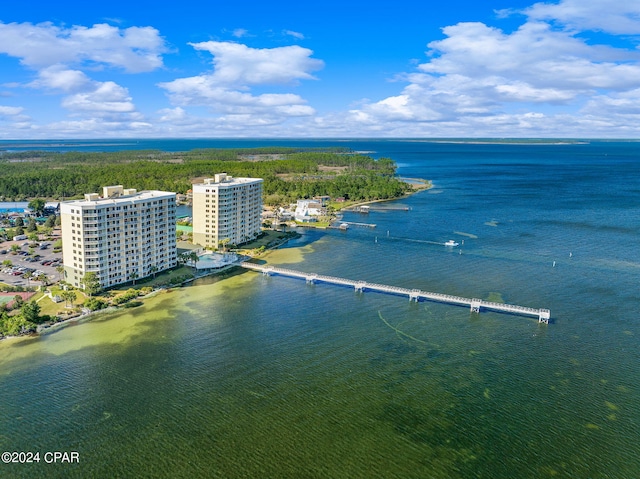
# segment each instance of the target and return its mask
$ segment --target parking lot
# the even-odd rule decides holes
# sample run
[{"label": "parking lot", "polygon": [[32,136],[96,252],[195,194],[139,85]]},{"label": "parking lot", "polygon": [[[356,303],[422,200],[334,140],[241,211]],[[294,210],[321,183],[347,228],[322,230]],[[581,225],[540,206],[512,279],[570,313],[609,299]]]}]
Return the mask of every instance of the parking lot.
[{"label": "parking lot", "polygon": [[[28,280],[23,277],[27,271],[31,272],[34,277],[41,272],[47,276],[49,283],[59,282],[60,274],[55,267],[62,265],[62,253],[53,253],[52,245],[55,240],[49,240],[36,242],[26,241],[12,241],[0,243],[0,265],[7,260],[11,261],[12,265],[11,267],[0,266],[0,282],[6,283],[13,286],[37,286],[42,283],[32,278]],[[15,243],[20,247],[16,254],[10,250]],[[29,250],[33,248],[33,254],[29,256]]]}]

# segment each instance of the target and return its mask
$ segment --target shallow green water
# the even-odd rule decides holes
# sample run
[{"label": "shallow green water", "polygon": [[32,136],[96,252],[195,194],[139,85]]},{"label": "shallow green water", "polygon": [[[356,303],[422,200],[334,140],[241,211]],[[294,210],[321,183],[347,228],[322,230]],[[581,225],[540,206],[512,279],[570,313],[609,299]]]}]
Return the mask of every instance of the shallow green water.
[{"label": "shallow green water", "polygon": [[[80,464],[1,464],[1,477],[244,477],[553,478],[640,478],[640,402],[637,303],[640,259],[631,243],[637,236],[637,202],[611,202],[609,194],[625,190],[597,168],[598,176],[580,164],[594,192],[582,205],[578,202],[584,183],[558,191],[552,179],[567,172],[560,165],[546,172],[555,197],[538,192],[527,198],[522,185],[529,172],[482,186],[444,162],[441,171],[415,176],[440,178],[439,194],[421,193],[399,202],[411,208],[408,212],[379,212],[368,217],[378,228],[304,233],[303,237],[267,257],[268,262],[304,271],[551,309],[553,322],[546,327],[529,318],[486,312],[474,316],[466,309],[427,302],[411,303],[405,298],[344,288],[246,272],[206,279],[153,298],[143,307],[98,317],[37,338],[0,342],[0,449],[12,451],[80,451]],[[464,238],[462,253],[427,242]],[[597,183],[609,192],[598,199]]]},{"label": "shallow green water", "polygon": [[[553,327],[540,326],[529,319],[486,313],[474,318],[464,309],[429,303],[414,304],[398,297],[371,293],[360,295],[348,289],[324,285],[307,286],[302,281],[244,273],[222,280],[203,279],[196,285],[156,297],[143,307],[123,314],[113,314],[36,339],[2,346],[2,396],[16,406],[2,410],[2,448],[22,450],[78,450],[82,461],[79,465],[8,465],[3,469],[19,476],[99,477],[464,477],[602,477],[612,466],[626,464],[630,472],[608,477],[633,477],[638,461],[624,445],[635,433],[637,389],[628,380],[601,365],[583,346],[593,346],[593,338],[563,337]],[[634,334],[621,334],[621,345],[634,346]],[[601,455],[603,449],[619,452],[619,457]],[[286,251],[271,258],[286,260]]]}]

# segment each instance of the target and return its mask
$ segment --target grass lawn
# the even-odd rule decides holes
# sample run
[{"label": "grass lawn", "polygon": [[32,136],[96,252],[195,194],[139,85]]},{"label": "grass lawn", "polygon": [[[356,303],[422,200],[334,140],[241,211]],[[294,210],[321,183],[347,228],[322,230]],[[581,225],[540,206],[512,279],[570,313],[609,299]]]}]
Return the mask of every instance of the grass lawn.
[{"label": "grass lawn", "polygon": [[154,288],[169,283],[172,279],[187,275],[193,275],[195,271],[191,266],[180,266],[174,269],[157,273],[155,279],[152,275],[148,277],[136,280],[135,285],[130,282],[122,284],[110,289],[110,291],[118,292],[125,291],[131,288],[140,289],[144,287],[152,287]]},{"label": "grass lawn", "polygon": [[[38,301],[38,305],[40,306],[42,315],[49,315],[53,316],[57,315],[62,316],[67,312],[72,311],[73,308],[69,308],[65,307],[66,303],[63,301],[59,303],[55,303],[47,296],[42,297],[42,293],[32,298],[37,300],[41,297],[43,298]],[[83,292],[78,290],[73,290],[76,294],[76,299],[73,303],[74,307],[82,304],[87,298]],[[61,290],[58,288],[53,288],[52,294],[54,295],[59,294]]]},{"label": "grass lawn", "polygon": [[288,236],[287,234],[279,231],[267,230],[263,230],[262,232],[264,235],[260,238],[250,242],[242,245],[240,249],[245,250],[256,249],[262,246],[267,246],[271,243],[282,239]]}]

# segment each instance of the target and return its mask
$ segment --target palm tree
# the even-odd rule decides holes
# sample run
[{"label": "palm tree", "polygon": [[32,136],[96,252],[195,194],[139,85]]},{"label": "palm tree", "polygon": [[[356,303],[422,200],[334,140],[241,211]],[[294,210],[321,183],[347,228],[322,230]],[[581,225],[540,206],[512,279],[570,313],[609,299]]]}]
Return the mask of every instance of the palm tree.
[{"label": "palm tree", "polygon": [[47,286],[48,284],[48,278],[46,274],[42,273],[39,273],[35,278],[36,280],[41,282],[43,286]]},{"label": "palm tree", "polygon": [[70,290],[64,290],[66,291],[62,291],[60,295],[61,297],[65,302],[65,307],[69,307],[69,303],[73,304],[73,303],[77,298],[77,296],[75,292]]},{"label": "palm tree", "polygon": [[133,281],[133,285],[135,285],[135,280],[139,277],[137,271],[134,271],[130,273],[130,279]]},{"label": "palm tree", "polygon": [[226,247],[230,242],[230,238],[225,238],[219,241],[220,246],[221,245],[223,252],[226,252]]},{"label": "palm tree", "polygon": [[58,272],[60,277],[60,281],[62,281],[63,280],[64,266],[60,265],[56,267],[56,271]]},{"label": "palm tree", "polygon": [[30,281],[33,276],[33,273],[29,272],[25,272],[23,275],[23,279],[24,277],[27,281],[27,287],[30,287]]},{"label": "palm tree", "polygon": [[152,265],[149,270],[153,275],[154,279],[156,276],[156,274],[158,270],[158,267],[156,265]]}]

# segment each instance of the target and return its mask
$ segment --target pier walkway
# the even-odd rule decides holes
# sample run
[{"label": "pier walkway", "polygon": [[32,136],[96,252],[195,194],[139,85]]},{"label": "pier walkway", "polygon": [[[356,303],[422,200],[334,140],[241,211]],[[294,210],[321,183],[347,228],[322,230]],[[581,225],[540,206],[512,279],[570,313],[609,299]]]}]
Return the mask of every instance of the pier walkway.
[{"label": "pier walkway", "polygon": [[340,221],[339,222],[339,223],[348,225],[353,226],[363,227],[374,228],[376,227],[376,224],[364,223],[360,222]]},{"label": "pier walkway", "polygon": [[459,305],[468,306],[472,312],[478,313],[484,309],[519,315],[532,316],[537,317],[539,322],[548,324],[550,317],[550,310],[532,308],[508,304],[485,301],[480,299],[473,299],[450,295],[405,288],[337,277],[302,272],[294,270],[265,265],[243,262],[239,266],[268,275],[275,274],[303,279],[308,283],[320,282],[353,287],[357,292],[375,291],[406,296],[412,301],[424,300]]}]

